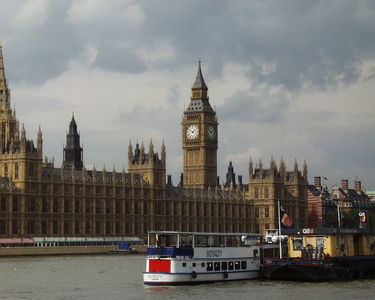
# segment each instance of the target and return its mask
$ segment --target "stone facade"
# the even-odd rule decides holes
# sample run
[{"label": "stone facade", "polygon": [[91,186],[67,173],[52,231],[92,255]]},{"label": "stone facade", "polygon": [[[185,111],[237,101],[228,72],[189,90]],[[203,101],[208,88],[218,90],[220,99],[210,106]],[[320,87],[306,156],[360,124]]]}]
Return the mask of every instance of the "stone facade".
[{"label": "stone facade", "polygon": [[153,141],[149,143],[147,153],[143,144],[128,145],[128,171],[86,169],[75,117],[70,122],[62,166],[56,167],[53,160],[43,159],[43,140],[41,128],[37,130],[36,147],[33,140],[27,138],[24,127],[19,131],[19,123],[10,105],[10,95],[5,76],[2,52],[0,47],[0,237],[107,236],[143,236],[150,230],[208,231],[217,232],[260,232],[268,228],[277,228],[277,200],[281,201],[297,225],[303,226],[306,221],[306,206],[307,166],[301,175],[296,162],[293,172],[287,172],[283,160],[278,171],[273,159],[269,169],[263,169],[261,162],[253,171],[252,162],[249,167],[249,184],[242,184],[242,175],[236,185],[232,164],[226,184],[218,183],[217,170],[218,123],[215,111],[211,108],[207,94],[208,89],[203,78],[200,64],[192,92],[191,103],[184,113],[182,124],[182,140],[184,156],[183,176],[179,186],[173,186],[170,180],[166,181],[166,149],[163,143],[159,153],[155,151]]}]

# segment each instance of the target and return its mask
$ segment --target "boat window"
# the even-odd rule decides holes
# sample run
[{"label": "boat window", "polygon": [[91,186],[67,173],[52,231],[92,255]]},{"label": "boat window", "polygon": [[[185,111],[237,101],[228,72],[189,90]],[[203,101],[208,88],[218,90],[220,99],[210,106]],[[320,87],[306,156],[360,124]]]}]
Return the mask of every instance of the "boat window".
[{"label": "boat window", "polygon": [[234,263],[233,262],[229,262],[228,265],[228,270],[233,270],[234,268]]},{"label": "boat window", "polygon": [[201,267],[205,267],[205,263],[203,261],[201,264]]},{"label": "boat window", "polygon": [[324,236],[317,236],[316,239],[316,246],[319,248],[325,248],[325,240]]},{"label": "boat window", "polygon": [[303,237],[301,236],[294,236],[293,241],[293,246],[294,250],[301,250],[303,246]]},{"label": "boat window", "polygon": [[221,270],[226,271],[227,269],[227,262],[222,262],[221,265]]},{"label": "boat window", "polygon": [[241,261],[241,267],[242,271],[243,269],[247,269],[247,261]]},{"label": "boat window", "polygon": [[196,263],[192,263],[192,267],[196,267]]},{"label": "boat window", "polygon": [[208,262],[207,265],[207,271],[213,271],[213,263],[212,262]]},{"label": "boat window", "polygon": [[336,248],[339,248],[340,244],[340,238],[339,234],[336,234]]},{"label": "boat window", "polygon": [[220,262],[215,262],[214,265],[214,270],[216,271],[220,271]]},{"label": "boat window", "polygon": [[186,263],[182,263],[182,267],[186,267]]},{"label": "boat window", "polygon": [[239,270],[240,268],[240,261],[235,261],[235,270]]}]

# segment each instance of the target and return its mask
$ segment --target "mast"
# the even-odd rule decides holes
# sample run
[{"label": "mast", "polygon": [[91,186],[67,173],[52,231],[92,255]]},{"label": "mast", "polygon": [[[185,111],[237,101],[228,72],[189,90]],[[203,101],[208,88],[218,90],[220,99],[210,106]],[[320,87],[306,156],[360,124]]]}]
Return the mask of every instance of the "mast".
[{"label": "mast", "polygon": [[278,199],[278,218],[279,234],[279,256],[281,260],[282,258],[282,251],[281,234],[281,224],[280,207],[280,202]]}]

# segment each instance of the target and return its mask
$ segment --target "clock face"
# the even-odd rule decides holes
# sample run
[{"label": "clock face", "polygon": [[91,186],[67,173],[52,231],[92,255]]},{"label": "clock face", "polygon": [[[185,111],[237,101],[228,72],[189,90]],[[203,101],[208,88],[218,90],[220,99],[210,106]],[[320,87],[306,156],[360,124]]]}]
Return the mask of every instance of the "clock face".
[{"label": "clock face", "polygon": [[187,128],[186,135],[188,139],[195,139],[197,138],[199,133],[199,129],[198,129],[197,125],[191,125]]},{"label": "clock face", "polygon": [[207,129],[207,134],[210,139],[211,139],[215,138],[216,134],[215,129],[213,126],[209,126]]}]

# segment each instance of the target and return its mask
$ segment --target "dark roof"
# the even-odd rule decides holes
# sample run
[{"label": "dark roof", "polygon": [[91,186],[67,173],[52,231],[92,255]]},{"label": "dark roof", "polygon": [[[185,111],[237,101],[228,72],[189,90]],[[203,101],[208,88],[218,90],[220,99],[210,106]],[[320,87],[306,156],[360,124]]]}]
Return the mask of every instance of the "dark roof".
[{"label": "dark roof", "polygon": [[208,99],[191,99],[190,103],[188,107],[185,111],[186,112],[194,112],[192,113],[201,112],[205,112],[215,114],[215,113],[210,104]]},{"label": "dark roof", "polygon": [[353,201],[351,202],[358,201],[370,201],[370,198],[362,191],[358,192],[354,189],[343,190],[342,188],[339,188],[340,193],[344,196],[346,201]]},{"label": "dark roof", "polygon": [[199,65],[198,70],[195,81],[192,87],[192,89],[201,89],[208,90],[207,86],[204,80],[201,70],[201,61],[199,61]]},{"label": "dark roof", "polygon": [[[61,174],[62,170],[61,168],[43,168],[42,176],[45,178],[61,178]],[[96,182],[112,182],[113,178],[113,172],[109,171],[104,172],[102,171],[96,171]],[[79,180],[83,180],[85,179],[89,181],[93,180],[93,170],[88,171],[78,170],[74,170],[75,179]],[[73,174],[72,170],[63,168],[63,176],[67,179],[72,178]],[[121,182],[123,174],[122,172],[114,172],[116,182]],[[142,177],[138,174],[133,174],[135,183],[140,183]],[[131,183],[131,174],[125,172],[125,182]]]}]

